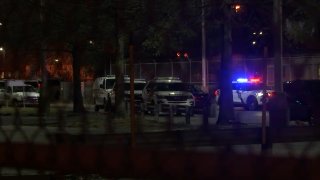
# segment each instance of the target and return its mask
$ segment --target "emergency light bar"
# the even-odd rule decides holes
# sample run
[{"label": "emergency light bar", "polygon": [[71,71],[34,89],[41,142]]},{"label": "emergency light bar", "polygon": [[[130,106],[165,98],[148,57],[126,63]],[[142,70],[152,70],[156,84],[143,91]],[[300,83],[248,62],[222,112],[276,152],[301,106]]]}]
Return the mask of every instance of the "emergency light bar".
[{"label": "emergency light bar", "polygon": [[245,78],[239,78],[235,81],[232,82],[235,83],[260,83],[261,81],[261,79],[259,78],[249,78],[251,79]]}]

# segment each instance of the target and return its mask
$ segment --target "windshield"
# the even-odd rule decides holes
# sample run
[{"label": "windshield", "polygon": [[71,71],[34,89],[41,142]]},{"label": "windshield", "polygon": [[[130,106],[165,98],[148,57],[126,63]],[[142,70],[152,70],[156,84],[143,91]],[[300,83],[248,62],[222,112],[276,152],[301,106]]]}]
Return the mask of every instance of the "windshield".
[{"label": "windshield", "polygon": [[157,91],[186,91],[188,87],[187,86],[186,84],[182,83],[158,83],[156,84],[154,89]]},{"label": "windshield", "polygon": [[112,89],[114,85],[115,81],[115,79],[105,79],[103,82],[103,87],[105,87],[105,89]]},{"label": "windshield", "polygon": [[[134,90],[143,90],[144,87],[146,83],[134,83]],[[124,87],[126,91],[127,90],[130,90],[130,83],[125,83]]]},{"label": "windshield", "polygon": [[25,86],[25,92],[37,92],[36,88],[35,88],[32,86]]},{"label": "windshield", "polygon": [[37,92],[35,88],[32,86],[13,86],[13,92]]}]

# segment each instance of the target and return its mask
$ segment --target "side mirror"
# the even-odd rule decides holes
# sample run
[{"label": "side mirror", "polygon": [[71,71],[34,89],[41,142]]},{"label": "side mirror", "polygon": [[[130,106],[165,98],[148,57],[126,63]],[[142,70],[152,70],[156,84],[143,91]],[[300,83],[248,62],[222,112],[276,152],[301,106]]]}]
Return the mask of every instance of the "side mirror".
[{"label": "side mirror", "polygon": [[100,84],[100,88],[104,89],[104,88],[103,84]]}]

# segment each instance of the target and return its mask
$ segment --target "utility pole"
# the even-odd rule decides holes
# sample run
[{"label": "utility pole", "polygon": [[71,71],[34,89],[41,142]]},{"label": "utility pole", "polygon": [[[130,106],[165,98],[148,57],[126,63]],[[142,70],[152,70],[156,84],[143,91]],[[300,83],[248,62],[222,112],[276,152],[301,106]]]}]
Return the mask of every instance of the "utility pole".
[{"label": "utility pole", "polygon": [[273,27],[274,55],[274,83],[275,91],[277,92],[281,92],[283,91],[282,84],[282,57],[283,53],[282,30],[282,0],[273,0]]},{"label": "utility pole", "polygon": [[[40,37],[40,60],[41,76],[42,86],[41,84],[40,93],[39,112],[40,116],[43,116],[46,112],[48,110],[48,106],[47,89],[47,78],[46,61],[45,52],[44,33],[44,16],[43,12],[44,6],[44,0],[40,0],[40,24],[41,28]],[[41,117],[39,123],[42,124]]]},{"label": "utility pole", "polygon": [[131,131],[131,147],[135,147],[136,145],[136,136],[137,124],[135,110],[135,106],[134,87],[134,81],[135,77],[134,66],[134,59],[133,55],[134,51],[133,40],[133,35],[132,33],[130,38],[129,53],[129,60],[130,84],[130,113]]},{"label": "utility pole", "polygon": [[[202,5],[201,12],[201,19],[202,37],[202,86],[203,90],[208,91],[207,80],[207,70],[206,65],[207,67],[206,56],[206,39],[205,22],[205,0],[201,0]],[[191,64],[190,65],[191,67]]]}]

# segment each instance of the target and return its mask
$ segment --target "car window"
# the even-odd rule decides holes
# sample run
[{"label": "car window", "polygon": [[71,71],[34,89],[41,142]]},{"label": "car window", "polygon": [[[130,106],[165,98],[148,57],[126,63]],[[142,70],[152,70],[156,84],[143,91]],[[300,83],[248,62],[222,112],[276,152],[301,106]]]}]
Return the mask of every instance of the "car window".
[{"label": "car window", "polygon": [[187,88],[189,88],[185,85],[187,84],[179,83],[158,83],[156,84],[154,89],[157,91],[186,91]]},{"label": "car window", "polygon": [[23,86],[13,86],[13,92],[23,92]]},{"label": "car window", "polygon": [[114,85],[115,81],[115,79],[105,79],[103,82],[103,87],[105,87],[107,89],[112,89]]},{"label": "car window", "polygon": [[32,86],[25,86],[25,87],[24,91],[27,92],[37,92],[36,88],[35,88]]}]

